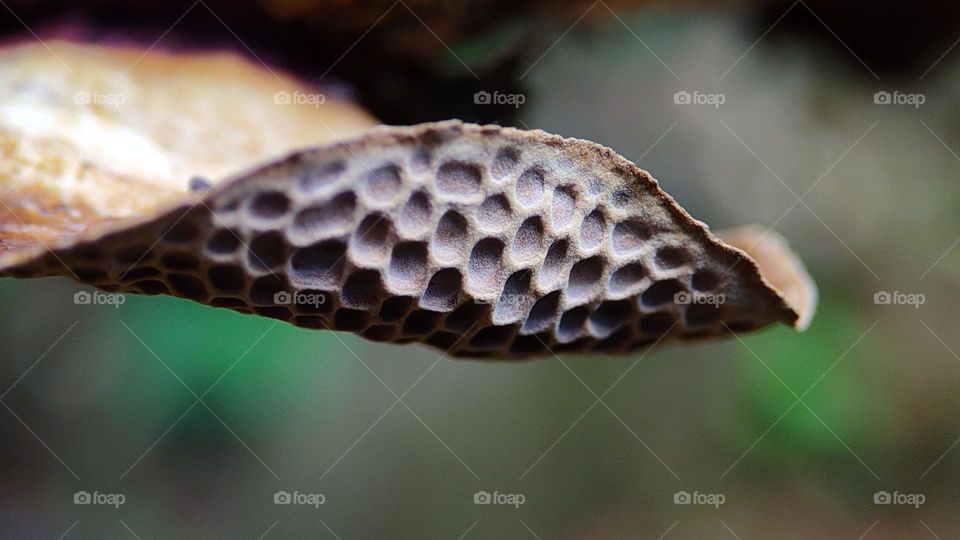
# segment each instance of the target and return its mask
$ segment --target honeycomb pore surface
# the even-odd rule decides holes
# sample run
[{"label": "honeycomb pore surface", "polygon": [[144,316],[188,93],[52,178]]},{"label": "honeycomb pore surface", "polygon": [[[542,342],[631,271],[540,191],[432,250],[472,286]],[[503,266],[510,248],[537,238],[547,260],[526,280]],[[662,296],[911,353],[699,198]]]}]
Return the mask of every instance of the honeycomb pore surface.
[{"label": "honeycomb pore surface", "polygon": [[101,224],[50,245],[50,250],[5,253],[0,256],[0,274],[20,277],[63,275],[109,290],[147,294],[172,294],[216,306],[278,319],[309,328],[349,331],[376,341],[425,343],[457,356],[511,359],[578,351],[627,352],[667,339],[695,340],[759,328],[775,322],[795,324],[801,315],[762,277],[756,264],[743,252],[721,242],[663,192],[649,174],[601,145],[537,132],[452,122],[406,127],[379,127],[356,139],[296,153],[218,183],[197,201],[192,199],[139,218]]}]

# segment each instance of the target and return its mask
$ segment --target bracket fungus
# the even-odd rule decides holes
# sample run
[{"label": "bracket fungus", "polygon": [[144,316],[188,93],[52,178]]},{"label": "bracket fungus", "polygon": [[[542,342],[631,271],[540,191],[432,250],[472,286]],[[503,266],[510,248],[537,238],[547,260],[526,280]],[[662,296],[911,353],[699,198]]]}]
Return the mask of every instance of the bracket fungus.
[{"label": "bracket fungus", "polygon": [[[55,43],[54,47],[84,78],[47,64],[58,60],[33,46],[5,51],[0,70],[5,102],[0,108],[0,140],[5,155],[0,170],[0,275],[24,278],[64,276],[110,291],[175,295],[213,306],[280,319],[307,328],[351,331],[372,340],[400,343],[423,342],[464,357],[521,358],[565,351],[627,352],[667,339],[694,340],[761,328],[777,321],[803,330],[815,309],[816,289],[800,262],[775,233],[747,227],[718,238],[681,208],[647,172],[600,144],[531,131],[450,121],[403,127],[373,126],[374,120],[350,103],[278,107],[273,93],[305,91],[292,79],[273,75],[242,61],[209,55],[180,58],[147,53],[124,75],[118,66],[130,64],[129,52]],[[76,90],[125,96],[123,108],[75,103]]]}]

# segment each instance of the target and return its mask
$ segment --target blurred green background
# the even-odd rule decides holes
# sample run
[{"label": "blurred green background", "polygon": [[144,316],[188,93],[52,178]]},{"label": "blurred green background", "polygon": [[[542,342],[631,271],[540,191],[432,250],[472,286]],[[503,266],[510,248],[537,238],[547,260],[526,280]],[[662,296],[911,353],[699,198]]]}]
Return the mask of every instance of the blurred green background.
[{"label": "blurred green background", "polygon": [[[876,77],[828,26],[819,29],[821,40],[761,39],[765,30],[745,8],[621,10],[616,16],[599,8],[596,18],[565,35],[570,22],[544,27],[545,44],[526,59],[526,98],[515,124],[601,142],[648,169],[685,208],[715,229],[752,222],[775,227],[799,252],[819,285],[822,300],[811,329],[802,335],[781,327],[727,341],[693,346],[668,346],[623,358],[571,356],[517,364],[451,360],[426,347],[377,345],[346,334],[315,332],[169,298],[128,297],[121,307],[73,305],[76,284],[63,280],[0,283],[0,537],[66,537],[613,538],[947,538],[960,536],[960,403],[960,345],[956,309],[960,286],[959,94],[960,52],[947,53],[928,73]],[[721,107],[675,104],[677,91],[723,94]],[[874,103],[878,90],[926,96],[921,107]],[[75,505],[73,498],[79,492],[124,495],[123,506]],[[876,304],[874,295],[881,291],[925,295],[920,306]],[[324,494],[320,506],[274,504],[276,493]],[[474,504],[476,493],[521,494],[522,506]],[[875,504],[883,494],[922,495],[923,505]],[[695,497],[722,495],[722,505],[676,504],[685,491]],[[494,46],[480,41],[461,53]]]}]

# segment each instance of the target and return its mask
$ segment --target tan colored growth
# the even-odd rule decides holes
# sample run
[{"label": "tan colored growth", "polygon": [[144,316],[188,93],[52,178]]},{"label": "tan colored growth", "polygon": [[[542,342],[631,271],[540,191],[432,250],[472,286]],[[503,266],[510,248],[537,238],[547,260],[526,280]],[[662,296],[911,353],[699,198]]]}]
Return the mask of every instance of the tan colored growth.
[{"label": "tan colored growth", "polygon": [[[14,168],[0,176],[3,208],[16,219],[0,220],[0,275],[19,277],[65,276],[111,291],[176,295],[207,304],[284,320],[303,327],[350,331],[376,341],[428,343],[457,356],[519,358],[565,351],[626,352],[669,338],[692,340],[756,329],[778,321],[803,328],[810,321],[816,293],[800,262],[773,233],[740,231],[731,240],[756,256],[762,269],[742,251],[722,242],[675,203],[647,173],[602,145],[531,131],[450,122],[407,127],[377,127],[344,141],[303,150],[270,162],[261,153],[237,154],[216,164],[188,160],[139,205],[109,202],[141,193],[144,185],[119,165],[96,177],[85,192],[60,185],[75,169],[50,175]],[[9,119],[0,115],[0,130],[13,141],[7,153],[37,168],[36,154],[23,153],[22,141],[55,156],[55,150],[32,134],[11,132]],[[183,190],[190,176],[200,173],[215,179],[232,163],[252,163],[254,168],[215,183],[208,191],[193,194]],[[294,118],[281,121],[283,137],[272,143],[295,147],[303,131]],[[341,129],[360,131],[370,118],[344,104],[332,112],[352,117]],[[36,235],[28,206],[41,216],[58,215],[58,225]],[[255,105],[268,94],[239,83],[237,103]],[[151,123],[135,118],[129,123],[152,141],[165,138]],[[165,147],[171,160],[187,152],[171,139]],[[77,200],[105,196],[98,207]],[[110,161],[98,153],[94,166]],[[309,111],[302,111],[306,124],[314,120]],[[107,136],[120,128],[104,125]]]},{"label": "tan colored growth", "polygon": [[376,124],[373,118],[359,107],[329,99],[317,107],[314,91],[285,74],[269,71],[229,53],[173,54],[52,41],[0,49],[0,196],[0,252],[12,245],[50,241],[103,218],[141,215],[187,194],[191,176],[218,179],[296,148],[332,142],[357,134]]},{"label": "tan colored growth", "polygon": [[[214,305],[286,320],[302,326],[353,331],[376,341],[424,341],[461,355],[509,357],[567,350],[625,351],[653,343],[666,334],[687,340],[761,327],[777,321],[793,325],[806,319],[760,277],[756,264],[743,253],[720,242],[675,204],[645,172],[598,144],[528,131],[447,123],[376,129],[353,141],[301,152],[222,182],[197,200],[187,199],[150,217],[106,222],[51,245],[52,254],[41,247],[7,253],[0,260],[4,274],[19,276],[67,275],[105,289],[148,294],[167,293]],[[721,297],[723,302],[683,301],[684,295]]]}]

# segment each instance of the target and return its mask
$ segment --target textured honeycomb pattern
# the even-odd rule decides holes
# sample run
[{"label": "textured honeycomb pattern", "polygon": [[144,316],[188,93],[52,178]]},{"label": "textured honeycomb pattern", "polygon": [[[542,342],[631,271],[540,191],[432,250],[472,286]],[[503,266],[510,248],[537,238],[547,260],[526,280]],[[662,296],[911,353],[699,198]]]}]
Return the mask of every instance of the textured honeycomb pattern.
[{"label": "textured honeycomb pattern", "polygon": [[[448,123],[379,128],[358,140],[301,152],[220,183],[192,200],[140,222],[107,224],[2,271],[13,276],[67,275],[107,290],[186,297],[210,305],[280,319],[303,327],[349,331],[377,341],[428,343],[458,356],[513,358],[571,351],[625,352],[653,344],[664,337],[695,339],[754,329],[778,321],[793,324],[798,317],[760,277],[756,265],[742,253],[723,244],[675,204],[648,174],[609,150],[592,143],[528,131]],[[677,293],[724,295],[723,305],[676,302]]]}]

